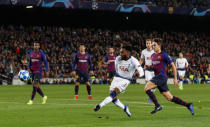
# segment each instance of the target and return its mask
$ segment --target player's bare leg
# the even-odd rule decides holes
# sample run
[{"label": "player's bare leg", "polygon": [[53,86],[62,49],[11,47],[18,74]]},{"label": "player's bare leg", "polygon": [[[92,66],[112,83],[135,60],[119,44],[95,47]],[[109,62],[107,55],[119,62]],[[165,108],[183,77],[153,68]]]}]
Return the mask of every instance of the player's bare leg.
[{"label": "player's bare leg", "polygon": [[184,101],[179,98],[174,96],[168,91],[166,92],[162,92],[162,94],[167,100],[175,103],[186,107],[189,109],[187,110],[191,110],[190,111],[193,116],[194,114],[193,104],[192,103],[188,103]]},{"label": "player's bare leg", "polygon": [[88,95],[88,97],[91,101],[93,98],[91,94],[91,89],[90,82],[86,82],[85,84],[86,84]]},{"label": "player's bare leg", "polygon": [[155,105],[155,109],[150,113],[152,114],[156,113],[158,111],[162,110],[162,108],[158,102],[156,96],[155,95],[151,90],[158,87],[157,86],[157,85],[149,81],[148,83],[147,81],[147,83],[144,90],[146,93],[150,98]]},{"label": "player's bare leg", "polygon": [[182,76],[180,76],[179,87],[180,90],[183,90],[183,81],[184,77]]},{"label": "player's bare leg", "polygon": [[76,81],[75,86],[75,95],[74,99],[77,100],[78,98],[78,94],[80,82]]}]

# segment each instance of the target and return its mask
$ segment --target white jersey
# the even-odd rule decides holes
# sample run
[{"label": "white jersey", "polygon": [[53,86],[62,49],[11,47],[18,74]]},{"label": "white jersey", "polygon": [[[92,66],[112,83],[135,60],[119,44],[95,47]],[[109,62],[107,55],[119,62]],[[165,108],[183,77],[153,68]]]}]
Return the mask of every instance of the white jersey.
[{"label": "white jersey", "polygon": [[177,58],[176,61],[176,66],[178,70],[185,70],[185,67],[188,66],[188,62],[186,58]]},{"label": "white jersey", "polygon": [[132,56],[127,60],[121,60],[121,56],[117,56],[116,60],[115,61],[116,76],[119,77],[130,80],[130,78],[131,80],[136,69],[140,74],[140,76],[141,78],[144,74],[143,69],[140,64],[138,60]]},{"label": "white jersey", "polygon": [[141,54],[141,59],[144,59],[145,61],[145,65],[152,65],[152,62],[151,57],[154,52],[154,50],[149,51],[146,49],[144,49]]}]

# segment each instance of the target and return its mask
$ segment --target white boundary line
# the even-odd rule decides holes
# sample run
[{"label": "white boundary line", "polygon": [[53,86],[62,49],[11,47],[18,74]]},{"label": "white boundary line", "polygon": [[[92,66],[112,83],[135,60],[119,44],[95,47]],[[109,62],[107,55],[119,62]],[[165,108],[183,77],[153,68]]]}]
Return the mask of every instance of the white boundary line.
[{"label": "white boundary line", "polygon": [[[60,103],[52,103],[48,102],[48,103],[45,104],[48,105],[59,105],[63,106],[61,105],[66,106],[93,106],[93,107],[97,104],[76,104]],[[151,103],[150,105],[150,103],[140,102],[131,101],[127,101],[127,103],[140,104],[147,104],[147,106],[145,105],[137,105],[134,107],[153,107],[155,106]],[[28,104],[20,102],[4,101],[0,101],[0,104],[22,104],[26,105]],[[210,110],[210,108],[208,107],[200,107],[194,106],[194,108],[199,109],[203,109],[201,110],[207,109],[205,110]],[[35,103],[32,105],[44,105],[40,103],[39,103]],[[174,107],[179,109],[182,108],[187,108],[185,107]],[[116,105],[106,105],[109,106],[113,106],[113,107]],[[77,101],[82,101],[80,100],[74,100],[76,102]],[[171,107],[169,106],[161,106],[164,107]],[[73,100],[73,99],[67,99],[69,100]],[[90,101],[92,101],[91,99]]]}]

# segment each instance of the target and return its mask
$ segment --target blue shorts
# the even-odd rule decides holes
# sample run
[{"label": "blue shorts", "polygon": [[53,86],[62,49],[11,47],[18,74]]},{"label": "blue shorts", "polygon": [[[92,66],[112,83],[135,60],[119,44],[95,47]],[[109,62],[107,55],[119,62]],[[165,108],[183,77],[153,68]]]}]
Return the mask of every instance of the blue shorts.
[{"label": "blue shorts", "polygon": [[168,78],[164,76],[161,75],[157,75],[150,80],[150,81],[155,84],[156,84],[158,88],[161,93],[164,92],[170,91],[169,90],[169,89],[167,85],[167,82]]},{"label": "blue shorts", "polygon": [[89,74],[85,72],[77,71],[76,72],[76,73],[78,77],[76,81],[81,83],[82,81],[87,82],[89,81]]},{"label": "blue shorts", "polygon": [[33,73],[31,74],[32,80],[33,81],[38,81],[40,84],[40,80],[42,77],[41,73]]},{"label": "blue shorts", "polygon": [[117,72],[110,72],[107,74],[109,74],[108,78],[110,79],[114,77],[116,73]]}]

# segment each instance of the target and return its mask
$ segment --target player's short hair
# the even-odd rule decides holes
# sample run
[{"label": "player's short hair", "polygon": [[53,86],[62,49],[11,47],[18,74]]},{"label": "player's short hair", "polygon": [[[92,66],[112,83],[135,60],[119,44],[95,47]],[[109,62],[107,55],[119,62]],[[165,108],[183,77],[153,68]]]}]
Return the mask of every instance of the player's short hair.
[{"label": "player's short hair", "polygon": [[148,39],[145,40],[147,41],[151,41],[152,43],[152,39],[148,38]]},{"label": "player's short hair", "polygon": [[85,48],[85,44],[84,43],[80,43],[79,47],[80,46],[84,46]]},{"label": "player's short hair", "polygon": [[154,38],[152,41],[157,43],[158,45],[162,45],[162,43],[163,43],[161,38]]},{"label": "player's short hair", "polygon": [[36,42],[35,40],[34,45],[35,43],[41,45],[41,43],[37,41]]},{"label": "player's short hair", "polygon": [[127,45],[123,46],[122,47],[122,48],[130,52],[132,51],[132,47]]}]

